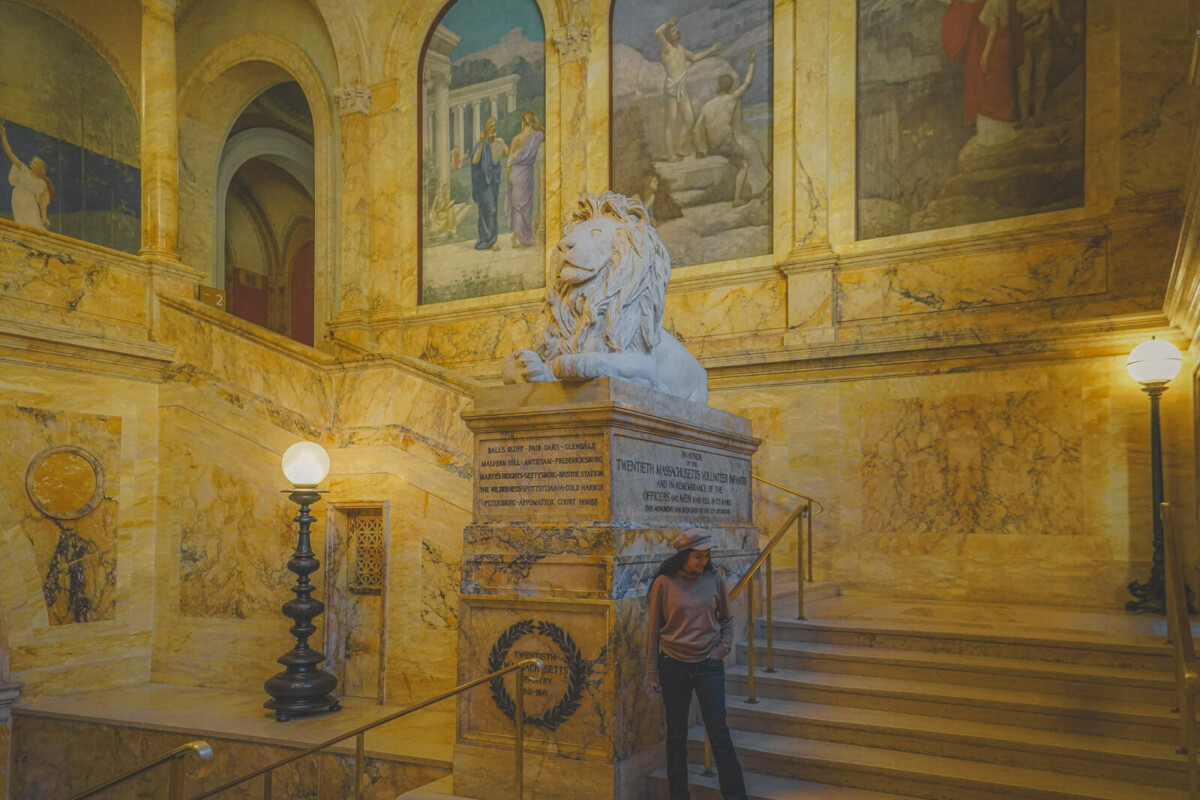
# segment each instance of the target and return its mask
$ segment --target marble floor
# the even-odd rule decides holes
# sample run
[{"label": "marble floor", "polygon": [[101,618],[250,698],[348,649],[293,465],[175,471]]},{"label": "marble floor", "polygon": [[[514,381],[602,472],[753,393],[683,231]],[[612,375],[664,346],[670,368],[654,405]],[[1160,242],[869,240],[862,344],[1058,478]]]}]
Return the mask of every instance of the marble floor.
[{"label": "marble floor", "polygon": [[[369,699],[343,698],[341,711],[279,723],[263,706],[263,694],[149,683],[135,686],[58,696],[23,697],[20,711],[43,717],[127,726],[145,729],[186,733],[281,746],[312,746],[401,709],[382,705]],[[455,726],[455,701],[448,700],[367,732],[365,745],[367,754],[398,757],[409,763],[449,768],[452,761]],[[354,739],[329,748],[334,752],[354,752]]]}]

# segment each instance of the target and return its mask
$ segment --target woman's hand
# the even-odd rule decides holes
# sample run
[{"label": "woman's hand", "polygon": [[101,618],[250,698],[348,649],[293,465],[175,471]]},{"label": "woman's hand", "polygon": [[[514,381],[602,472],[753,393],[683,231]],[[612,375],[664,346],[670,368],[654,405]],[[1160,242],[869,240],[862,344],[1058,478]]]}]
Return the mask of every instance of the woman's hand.
[{"label": "woman's hand", "polygon": [[661,694],[661,683],[659,677],[656,675],[648,676],[648,687],[653,694]]}]

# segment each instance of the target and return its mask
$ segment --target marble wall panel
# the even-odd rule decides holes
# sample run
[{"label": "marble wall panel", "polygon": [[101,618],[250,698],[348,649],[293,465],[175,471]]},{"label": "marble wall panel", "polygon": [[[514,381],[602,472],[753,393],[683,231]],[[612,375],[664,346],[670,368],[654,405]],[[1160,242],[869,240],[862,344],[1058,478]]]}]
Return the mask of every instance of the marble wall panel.
[{"label": "marble wall panel", "polygon": [[273,425],[307,438],[317,439],[329,423],[328,417],[334,405],[329,382],[322,367],[328,360],[307,347],[266,332],[254,325],[195,302],[167,300],[162,300],[159,340],[176,347],[176,364],[167,375],[169,381],[192,386],[220,399],[232,409],[245,410]]},{"label": "marble wall panel", "polygon": [[839,299],[840,319],[846,321],[943,311],[965,310],[980,307],[1097,294],[1105,291],[1107,262],[1104,238],[1097,237],[1083,241],[1051,242],[1024,247],[946,257],[926,257],[916,261],[903,260],[862,269],[848,269],[838,273],[836,291]]},{"label": "marble wall panel", "polygon": [[406,363],[364,367],[333,376],[332,384],[337,400],[333,423],[339,430],[338,442],[343,447],[389,445],[458,474],[469,475],[471,436],[459,414],[470,406],[473,383],[455,375],[432,369],[428,375],[418,374],[415,366]]},{"label": "marble wall panel", "polygon": [[[50,625],[61,625],[113,619],[115,615],[118,517],[121,476],[121,418],[14,405],[0,407],[0,437],[10,443],[7,455],[12,466],[0,478],[0,490],[8,507],[20,516],[5,522],[17,526],[33,547]],[[81,516],[59,519],[44,513],[35,506],[27,490],[27,471],[35,465],[35,460],[48,449],[63,446],[78,447],[98,461],[103,477],[93,474],[84,461],[74,458],[84,468],[77,474],[61,473],[67,463],[43,467],[37,470],[56,485],[35,489],[35,494],[48,496],[71,492],[70,506],[80,506],[89,501],[97,481],[102,481],[100,499],[94,508]]]},{"label": "marble wall panel", "polygon": [[862,459],[858,472],[869,504],[863,511],[864,534],[875,537],[876,552],[943,552],[961,547],[956,537],[964,535],[1034,533],[1057,536],[1079,536],[1084,533],[1080,493],[1082,473],[1083,401],[1078,391],[1052,389],[992,394],[887,399],[862,404],[859,409]]},{"label": "marble wall panel", "polygon": [[456,629],[458,624],[458,602],[461,567],[461,560],[451,557],[438,543],[428,540],[421,540],[421,596],[421,620],[427,627],[435,629]]},{"label": "marble wall panel", "polygon": [[[0,561],[0,600],[13,675],[24,684],[26,695],[78,691],[80,686],[114,686],[146,679],[153,601],[145,588],[152,583],[156,478],[154,463],[157,441],[153,385],[60,368],[40,369],[35,364],[9,365],[0,381],[0,416],[5,424],[6,468],[0,481],[0,533],[7,556]],[[60,444],[81,445],[100,459],[107,477],[98,508],[77,520],[50,520],[34,509],[23,481],[31,458],[45,447]],[[67,546],[78,537],[87,553],[49,583],[55,603],[47,606],[46,578],[67,529],[76,531],[65,537]],[[112,669],[96,669],[96,661],[106,662]],[[87,624],[72,624],[77,617],[86,618]]]},{"label": "marble wall panel", "polygon": [[[713,394],[713,404],[748,416],[764,442],[754,460],[757,474],[816,497],[825,507],[813,518],[815,577],[840,581],[844,591],[1024,603],[1035,593],[1039,602],[1069,605],[1118,605],[1126,600],[1125,583],[1149,570],[1149,506],[1148,402],[1126,374],[1120,355],[961,371],[949,363],[941,375],[918,368],[895,374],[879,371],[844,382],[808,381]],[[1190,390],[1181,385],[1166,393],[1162,409],[1168,500],[1187,506],[1195,495],[1190,483]],[[768,486],[756,489],[756,523],[766,534],[794,507],[787,496]],[[786,558],[795,552],[785,538]]]},{"label": "marble wall panel", "polygon": [[[297,541],[296,508],[281,490],[288,487],[279,465],[280,453],[297,438],[295,434],[262,421],[252,413],[232,409],[224,399],[199,392],[174,390],[160,412],[160,531],[157,556],[156,613],[153,672],[154,680],[192,685],[233,685],[258,691],[266,678],[280,670],[274,659],[294,645],[281,605],[291,598],[296,577],[285,568]],[[324,502],[313,506],[312,547],[317,554],[325,553]],[[311,576],[318,598],[324,597],[324,572],[319,570]],[[323,620],[318,616],[314,642],[320,643]]]},{"label": "marble wall panel", "polygon": [[1121,195],[1130,195],[1177,190],[1185,173],[1177,167],[1186,161],[1191,142],[1191,112],[1183,73],[1176,66],[1188,62],[1195,38],[1177,22],[1188,18],[1188,3],[1184,0],[1170,0],[1156,8],[1156,14],[1121,14],[1119,23],[1121,79],[1120,126]]},{"label": "marble wall panel", "polygon": [[120,255],[50,234],[19,231],[7,226],[0,234],[0,308],[9,316],[67,325],[95,332],[105,331],[132,338],[145,338],[148,321],[148,275],[143,265],[131,256]]}]

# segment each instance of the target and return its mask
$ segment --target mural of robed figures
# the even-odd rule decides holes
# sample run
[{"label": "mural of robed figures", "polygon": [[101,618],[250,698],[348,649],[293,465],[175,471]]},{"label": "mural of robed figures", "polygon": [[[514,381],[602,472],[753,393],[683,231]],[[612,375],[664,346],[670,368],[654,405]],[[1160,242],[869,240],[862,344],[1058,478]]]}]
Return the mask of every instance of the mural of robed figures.
[{"label": "mural of robed figures", "polygon": [[0,109],[0,218],[127,252],[137,252],[140,242],[139,122],[129,93],[104,58],[77,34],[58,21],[26,5],[0,0]]},{"label": "mural of robed figures", "polygon": [[671,255],[672,266],[702,264],[771,253],[772,2],[761,0],[616,0],[612,14],[612,185],[614,190],[643,199]]},{"label": "mural of robed figures", "polygon": [[422,228],[420,302],[433,303],[543,287],[545,280],[545,128],[544,25],[534,0],[458,0],[447,8],[430,38],[422,58],[424,89],[422,109]]},{"label": "mural of robed figures", "polygon": [[857,238],[864,239],[1015,217],[1081,206],[1084,202],[1085,0],[858,0],[857,177]]}]

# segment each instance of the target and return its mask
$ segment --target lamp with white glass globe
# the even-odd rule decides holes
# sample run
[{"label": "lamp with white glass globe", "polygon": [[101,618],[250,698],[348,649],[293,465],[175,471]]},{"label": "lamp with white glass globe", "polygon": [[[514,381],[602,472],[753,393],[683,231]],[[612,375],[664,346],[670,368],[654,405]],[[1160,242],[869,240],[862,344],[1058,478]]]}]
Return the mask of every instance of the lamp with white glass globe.
[{"label": "lamp with white glass globe", "polygon": [[1150,579],[1143,583],[1132,581],[1127,588],[1134,599],[1125,604],[1128,612],[1165,613],[1165,584],[1163,528],[1159,509],[1164,497],[1159,407],[1160,398],[1182,366],[1182,358],[1178,349],[1168,341],[1152,338],[1135,347],[1128,357],[1126,366],[1131,377],[1140,384],[1150,398],[1151,412],[1150,422],[1152,489],[1153,553]]},{"label": "lamp with white glass globe", "polygon": [[315,519],[310,513],[310,506],[319,500],[322,492],[315,487],[327,476],[330,466],[329,454],[317,443],[301,441],[288,448],[282,456],[282,470],[294,489],[288,491],[289,499],[300,506],[299,515],[293,520],[299,524],[297,547],[287,566],[299,578],[292,590],[297,596],[283,605],[283,614],[294,622],[290,630],[296,641],[296,646],[276,660],[286,668],[265,682],[265,689],[271,697],[263,706],[274,711],[277,721],[288,721],[290,717],[339,710],[341,705],[332,694],[337,684],[336,677],[319,667],[326,657],[308,644],[308,638],[317,632],[312,620],[324,612],[324,603],[311,597],[314,588],[308,576],[321,566],[312,549],[310,528]]}]

